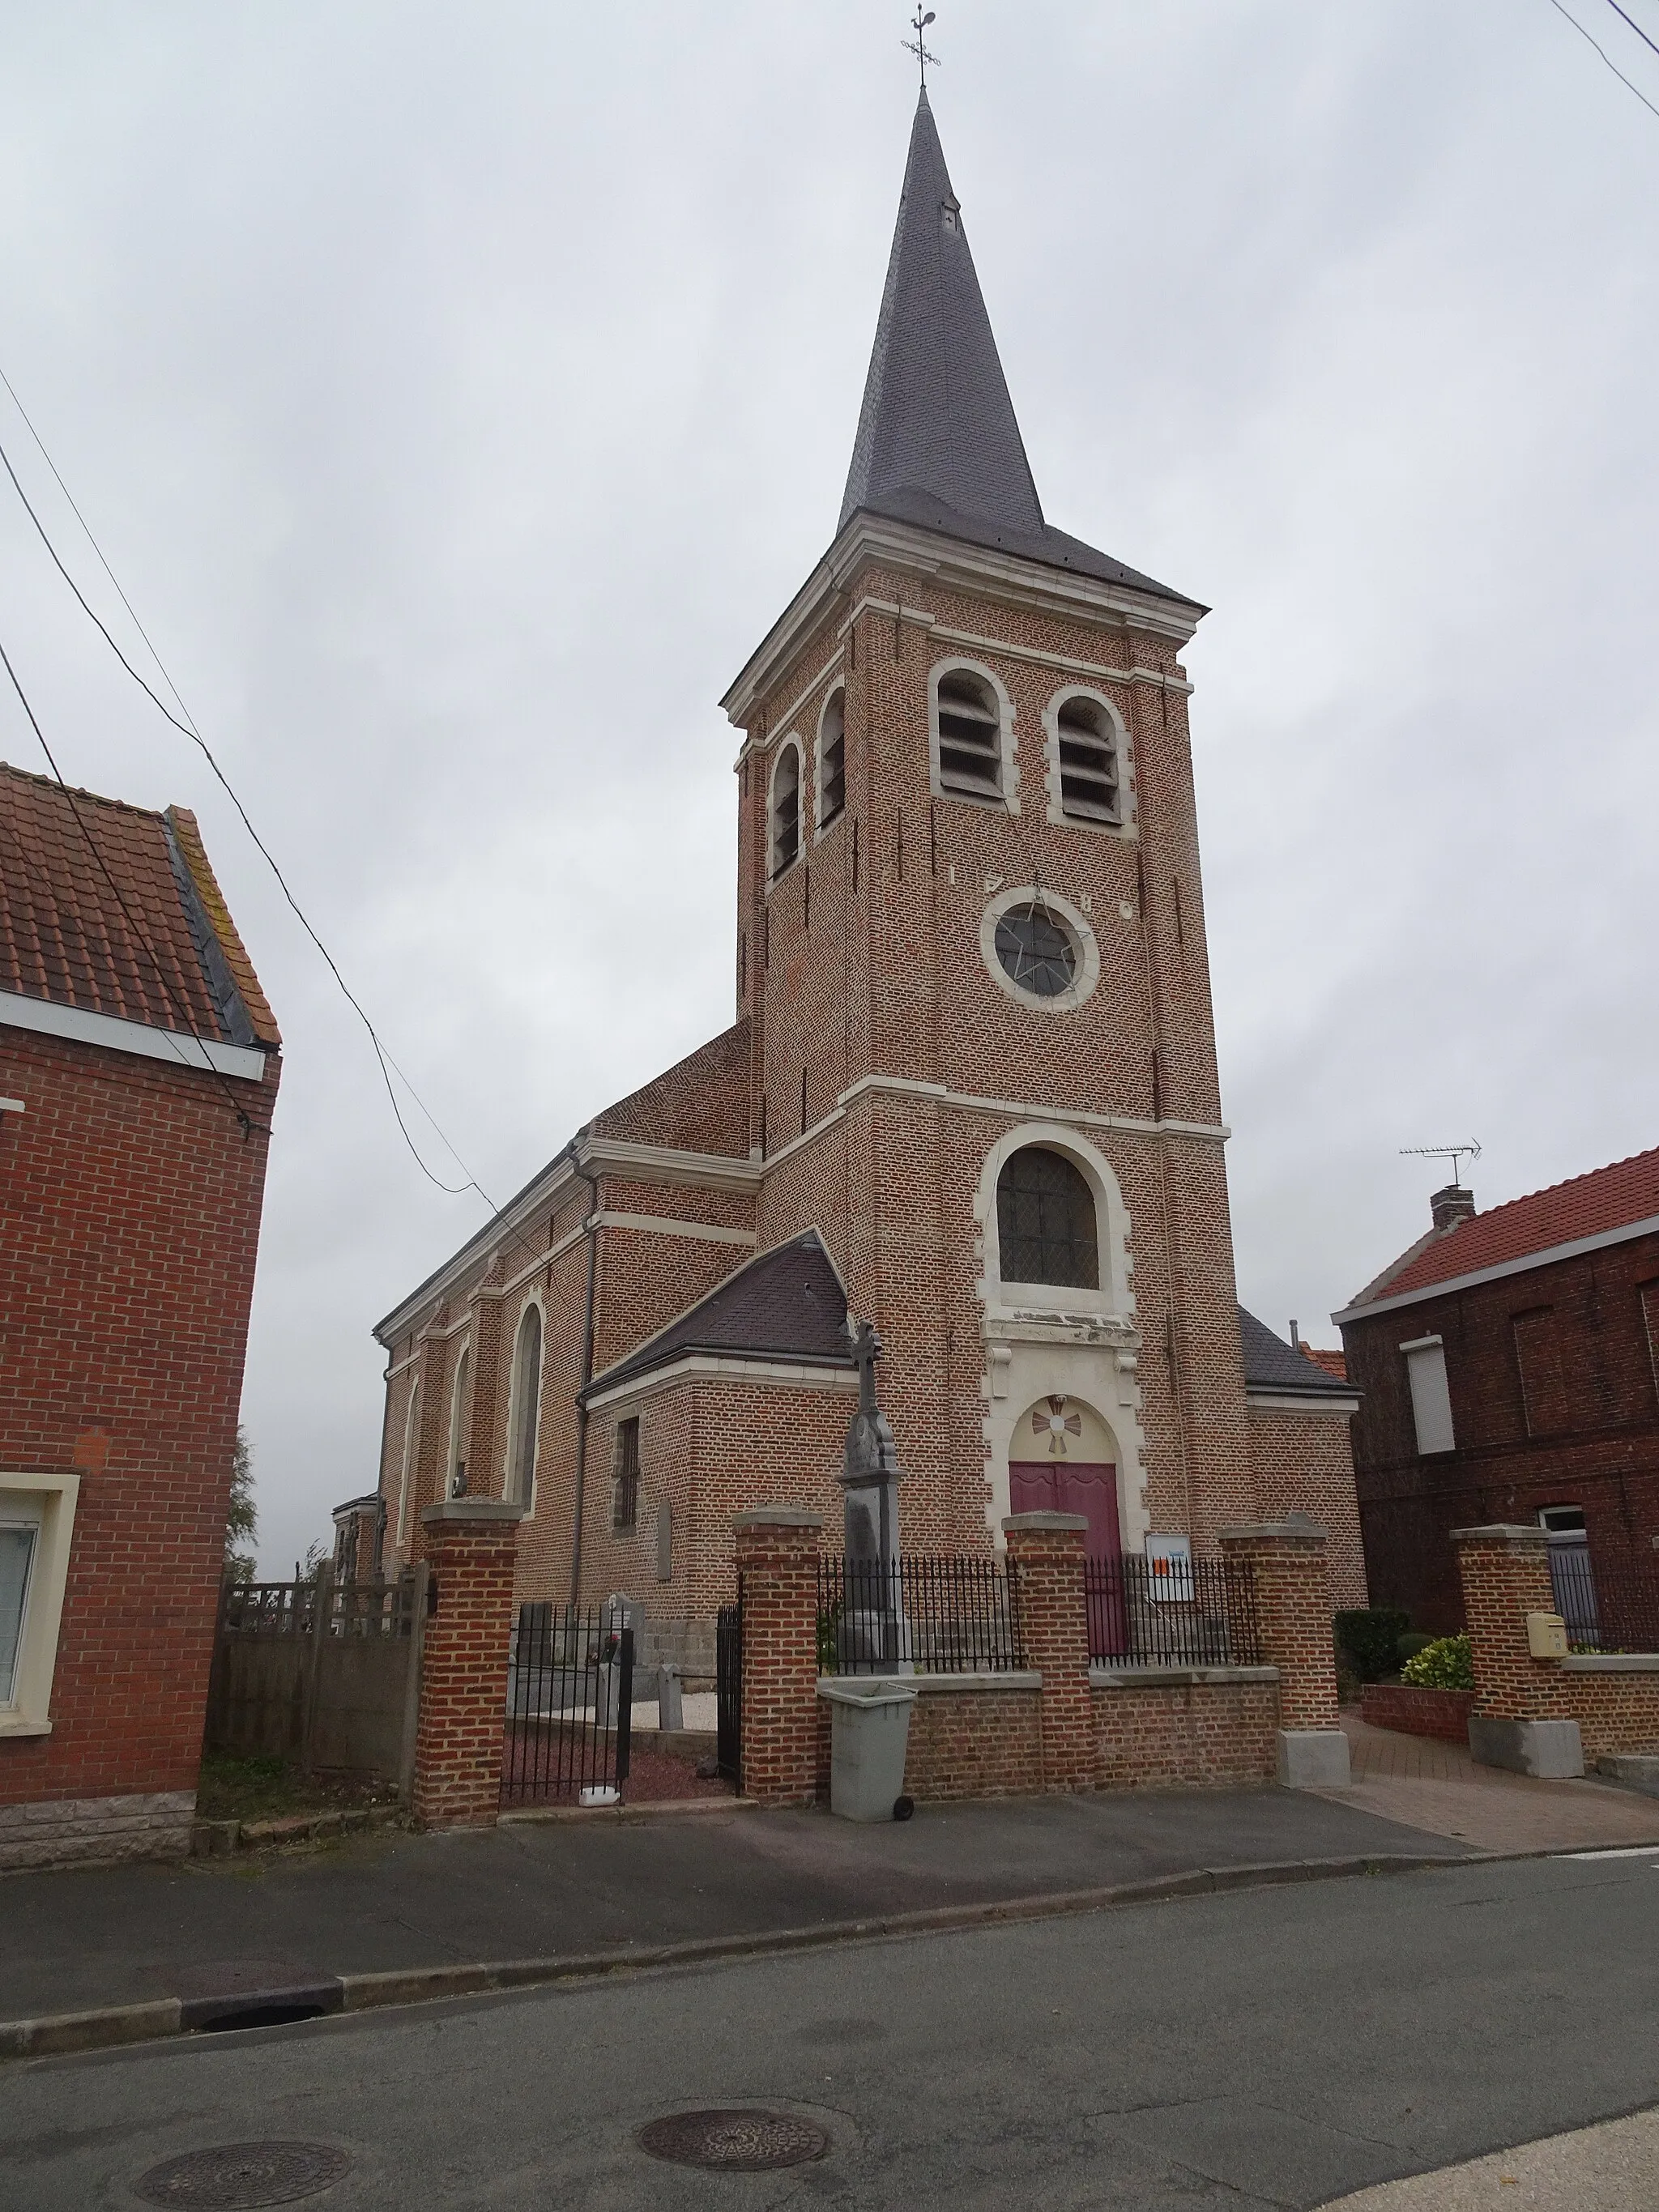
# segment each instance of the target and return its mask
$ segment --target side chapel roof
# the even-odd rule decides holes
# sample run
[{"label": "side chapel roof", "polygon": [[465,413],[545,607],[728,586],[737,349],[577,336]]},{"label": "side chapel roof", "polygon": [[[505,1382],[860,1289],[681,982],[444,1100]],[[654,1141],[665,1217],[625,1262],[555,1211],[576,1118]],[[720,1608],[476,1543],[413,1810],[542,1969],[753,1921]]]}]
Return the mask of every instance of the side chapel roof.
[{"label": "side chapel roof", "polygon": [[748,1261],[686,1313],[629,1356],[594,1378],[588,1392],[598,1392],[693,1353],[784,1359],[807,1364],[853,1368],[845,1291],[817,1231],[812,1230]]}]

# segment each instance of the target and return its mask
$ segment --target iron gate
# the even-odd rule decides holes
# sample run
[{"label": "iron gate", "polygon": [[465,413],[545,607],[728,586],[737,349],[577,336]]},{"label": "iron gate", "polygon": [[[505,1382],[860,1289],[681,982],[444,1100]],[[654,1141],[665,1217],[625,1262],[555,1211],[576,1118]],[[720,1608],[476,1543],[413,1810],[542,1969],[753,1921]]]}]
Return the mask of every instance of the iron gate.
[{"label": "iron gate", "polygon": [[740,1589],[738,1603],[719,1608],[716,1626],[716,1706],[718,1772],[739,1793],[742,1788],[742,1712],[743,1613]]},{"label": "iron gate", "polygon": [[634,1639],[632,1629],[617,1626],[609,1607],[564,1607],[534,1603],[521,1606],[510,1643],[501,1799],[507,1806],[614,1801],[623,1791],[629,1769]]}]

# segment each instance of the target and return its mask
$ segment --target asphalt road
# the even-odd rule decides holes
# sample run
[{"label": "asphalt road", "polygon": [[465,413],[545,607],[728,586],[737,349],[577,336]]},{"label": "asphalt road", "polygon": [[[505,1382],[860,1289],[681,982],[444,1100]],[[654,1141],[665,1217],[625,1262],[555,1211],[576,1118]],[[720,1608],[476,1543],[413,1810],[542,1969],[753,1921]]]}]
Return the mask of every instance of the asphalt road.
[{"label": "asphalt road", "polygon": [[[346,2177],[309,2202],[330,2212],[374,2208],[750,2208],[816,2201],[866,2207],[1099,2207],[1315,2206],[1346,2192],[1659,2102],[1659,1851],[1634,1856],[1485,1865],[1228,1894],[1061,1920],[884,1942],[10,2067],[0,2074],[0,2203],[9,2212],[134,2206],[131,2184],[158,2160],[200,2147],[266,2137],[333,2144],[352,2156]],[[765,2103],[817,2118],[831,2140],[823,2160],[770,2174],[708,2173],[651,2160],[635,2140],[642,2124],[682,2107]]]}]

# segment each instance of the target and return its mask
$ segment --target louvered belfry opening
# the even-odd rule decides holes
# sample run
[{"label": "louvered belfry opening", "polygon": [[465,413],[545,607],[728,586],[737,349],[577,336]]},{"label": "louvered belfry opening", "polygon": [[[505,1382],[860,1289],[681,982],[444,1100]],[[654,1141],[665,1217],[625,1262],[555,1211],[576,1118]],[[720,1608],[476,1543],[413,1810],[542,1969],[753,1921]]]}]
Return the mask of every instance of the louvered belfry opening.
[{"label": "louvered belfry opening", "polygon": [[1095,1201],[1090,1186],[1079,1170],[1061,1154],[1042,1146],[1028,1146],[1014,1153],[1004,1166],[998,1182],[998,1219],[1000,1273],[1004,1281],[1096,1289],[1100,1286]]},{"label": "louvered belfry opening", "polygon": [[992,799],[1001,796],[1001,718],[994,692],[988,682],[969,670],[951,670],[939,678],[938,694],[939,782],[947,789]]},{"label": "louvered belfry opening", "polygon": [[820,736],[819,798],[819,828],[825,828],[843,812],[845,805],[845,693],[837,690],[826,708]]},{"label": "louvered belfry opening", "polygon": [[1064,702],[1057,717],[1062,811],[1068,815],[1115,823],[1121,820],[1116,732],[1109,715],[1097,701],[1075,696]]}]

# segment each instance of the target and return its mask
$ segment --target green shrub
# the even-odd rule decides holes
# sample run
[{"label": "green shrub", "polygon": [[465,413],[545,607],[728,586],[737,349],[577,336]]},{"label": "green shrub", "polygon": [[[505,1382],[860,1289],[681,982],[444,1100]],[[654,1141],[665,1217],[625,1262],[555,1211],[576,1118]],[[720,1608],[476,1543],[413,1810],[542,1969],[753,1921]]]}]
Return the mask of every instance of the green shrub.
[{"label": "green shrub", "polygon": [[1437,1639],[1409,1660],[1402,1670],[1402,1680],[1412,1686],[1440,1689],[1469,1691],[1474,1688],[1470,1644],[1468,1634]]},{"label": "green shrub", "polygon": [[1430,1634],[1419,1632],[1411,1632],[1399,1638],[1396,1646],[1396,1653],[1399,1664],[1402,1667],[1419,1653],[1439,1639]]},{"label": "green shrub", "polygon": [[1401,1635],[1410,1629],[1410,1614],[1401,1607],[1376,1607],[1337,1611],[1334,1621],[1335,1644],[1361,1682],[1377,1680],[1393,1673],[1397,1666],[1396,1647]]}]

